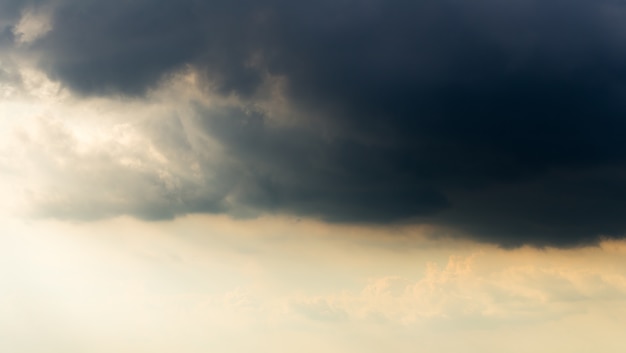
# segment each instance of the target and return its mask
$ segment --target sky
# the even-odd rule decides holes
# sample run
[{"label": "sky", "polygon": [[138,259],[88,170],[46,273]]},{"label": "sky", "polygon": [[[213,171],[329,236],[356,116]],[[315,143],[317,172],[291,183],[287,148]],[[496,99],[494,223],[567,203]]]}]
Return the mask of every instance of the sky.
[{"label": "sky", "polygon": [[0,5],[0,203],[0,351],[21,353],[56,352],[340,352],[622,352],[626,318],[626,57],[626,3],[614,0],[358,0],[287,1],[283,0],[1,0]]}]

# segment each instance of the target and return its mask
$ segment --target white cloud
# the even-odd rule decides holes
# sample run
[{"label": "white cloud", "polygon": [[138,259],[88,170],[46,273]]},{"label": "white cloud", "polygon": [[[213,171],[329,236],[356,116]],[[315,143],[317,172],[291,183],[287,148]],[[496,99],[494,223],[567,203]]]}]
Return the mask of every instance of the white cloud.
[{"label": "white cloud", "polygon": [[[346,291],[323,297],[297,299],[299,308],[304,303],[313,303],[307,307],[307,316],[313,317],[318,316],[322,317],[331,311],[344,313],[353,320],[382,320],[406,325],[423,324],[433,321],[444,320],[454,323],[468,320],[477,325],[498,325],[545,322],[569,315],[578,314],[599,303],[616,301],[626,303],[626,276],[621,272],[604,267],[596,268],[582,268],[573,263],[543,265],[527,264],[521,266],[503,263],[498,267],[476,267],[489,254],[477,253],[469,256],[452,256],[443,268],[434,263],[427,263],[424,276],[417,280],[396,276],[390,276],[371,279],[363,289],[357,292]],[[316,308],[318,312],[314,314],[310,312]]]},{"label": "white cloud", "polygon": [[23,11],[21,18],[14,28],[14,33],[18,44],[25,45],[31,43],[40,38],[52,30],[52,22],[51,16],[52,12],[49,8],[43,7],[45,8],[30,8]]}]

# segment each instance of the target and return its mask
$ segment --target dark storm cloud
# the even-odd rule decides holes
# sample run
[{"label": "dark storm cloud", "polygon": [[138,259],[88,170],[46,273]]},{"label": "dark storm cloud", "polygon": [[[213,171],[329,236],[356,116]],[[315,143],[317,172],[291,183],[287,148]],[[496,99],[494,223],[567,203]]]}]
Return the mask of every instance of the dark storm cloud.
[{"label": "dark storm cloud", "polygon": [[190,64],[208,70],[224,93],[235,91],[239,93],[249,92],[260,80],[259,74],[247,66],[249,55],[256,45],[254,38],[256,21],[253,2],[207,1],[185,0],[178,1],[160,0],[114,1],[87,0],[83,1],[66,1],[59,5],[54,15],[54,30],[37,45],[46,54],[41,64],[52,76],[59,78],[76,91],[87,94],[116,93],[135,95],[143,94],[148,87],[158,82],[166,74]]},{"label": "dark storm cloud", "polygon": [[[285,127],[272,126],[265,111],[243,113],[236,109],[223,116],[204,115],[203,127],[220,141],[247,181],[236,199],[241,205],[266,210],[316,216],[331,221],[386,222],[408,219],[453,226],[483,240],[511,246],[526,243],[568,245],[594,241],[600,235],[620,237],[626,233],[626,143],[623,138],[626,131],[626,4],[609,0],[531,0],[309,1],[170,1],[160,0],[110,1],[62,1],[55,9],[53,30],[32,46],[43,53],[41,65],[51,75],[81,94],[142,94],[169,74],[188,65],[200,71],[221,94],[234,94],[253,104],[265,76],[286,78],[286,97],[297,113],[313,116],[316,123]],[[331,127],[330,137],[314,126]]]},{"label": "dark storm cloud", "polygon": [[234,109],[219,113],[207,112],[203,115],[212,117],[204,120],[206,131],[214,136],[226,146],[228,155],[234,158],[247,178],[244,189],[238,194],[238,202],[264,209],[318,216],[330,221],[355,222],[387,222],[418,215],[432,214],[445,208],[447,204],[445,196],[431,187],[426,178],[414,172],[413,166],[408,167],[403,160],[411,157],[397,147],[368,146],[352,141],[341,139],[327,140],[306,129],[295,127],[276,127],[268,126],[264,116],[257,112],[246,112]]}]

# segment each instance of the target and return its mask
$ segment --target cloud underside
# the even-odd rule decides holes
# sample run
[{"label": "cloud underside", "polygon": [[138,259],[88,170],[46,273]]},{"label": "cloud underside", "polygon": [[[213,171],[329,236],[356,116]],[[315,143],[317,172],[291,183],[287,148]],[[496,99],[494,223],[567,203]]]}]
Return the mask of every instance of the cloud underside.
[{"label": "cloud underside", "polygon": [[[217,106],[189,101],[190,117],[171,116],[146,130],[157,150],[172,161],[167,172],[148,177],[142,172],[128,172],[128,163],[118,165],[138,187],[97,179],[118,187],[116,191],[134,200],[94,197],[89,190],[71,189],[42,209],[50,215],[73,217],[100,217],[125,213],[156,220],[196,212],[223,212],[241,216],[273,212],[320,218],[328,221],[381,224],[406,221],[446,226],[479,240],[510,246],[525,244],[566,246],[596,242],[599,237],[622,237],[626,232],[626,128],[624,90],[626,70],[626,5],[613,1],[576,1],[482,0],[469,3],[453,1],[320,1],[316,2],[270,1],[79,1],[61,0],[53,3],[8,1],[0,46],[38,58],[39,68],[81,97],[100,96],[142,98],[180,72],[191,69],[199,78],[204,91],[230,103]],[[13,30],[26,9],[50,7],[50,18],[26,44],[19,41]],[[216,143],[212,157],[199,141],[205,137]],[[193,121],[193,134],[186,130],[180,119]],[[149,189],[145,183],[152,177],[160,187]],[[165,174],[178,176],[177,182],[168,184]]]}]

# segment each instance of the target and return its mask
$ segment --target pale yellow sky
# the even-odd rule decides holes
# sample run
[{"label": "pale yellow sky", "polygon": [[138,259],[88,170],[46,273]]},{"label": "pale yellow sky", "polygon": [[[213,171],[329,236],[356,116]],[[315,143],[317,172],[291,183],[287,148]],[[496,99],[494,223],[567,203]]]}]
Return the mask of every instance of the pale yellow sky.
[{"label": "pale yellow sky", "polygon": [[286,352],[292,351],[375,352],[385,349],[401,352],[414,352],[417,348],[434,352],[468,351],[473,352],[583,352],[588,351],[619,352],[626,307],[626,242],[606,242],[599,247],[566,250],[526,248],[507,251],[484,245],[424,239],[418,230],[397,229],[376,231],[281,218],[236,221],[223,216],[194,216],[166,222],[148,223],[126,218],[84,223],[43,220],[3,220],[0,249],[2,285],[0,297],[0,322],[3,351],[22,352],[170,352],[239,351]]}]

